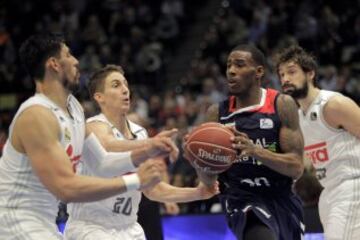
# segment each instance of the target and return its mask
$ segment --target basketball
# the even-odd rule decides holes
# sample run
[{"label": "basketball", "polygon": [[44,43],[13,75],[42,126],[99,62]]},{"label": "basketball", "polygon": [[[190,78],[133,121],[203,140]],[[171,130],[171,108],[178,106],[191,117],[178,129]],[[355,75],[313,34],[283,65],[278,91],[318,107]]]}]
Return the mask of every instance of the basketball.
[{"label": "basketball", "polygon": [[232,147],[232,143],[230,139],[234,134],[228,129],[221,124],[214,122],[210,122],[201,125],[190,132],[186,143],[184,147],[186,157],[191,163],[195,168],[199,169],[204,172],[212,174],[217,174],[222,172],[228,169],[232,164],[236,157],[236,151]]}]

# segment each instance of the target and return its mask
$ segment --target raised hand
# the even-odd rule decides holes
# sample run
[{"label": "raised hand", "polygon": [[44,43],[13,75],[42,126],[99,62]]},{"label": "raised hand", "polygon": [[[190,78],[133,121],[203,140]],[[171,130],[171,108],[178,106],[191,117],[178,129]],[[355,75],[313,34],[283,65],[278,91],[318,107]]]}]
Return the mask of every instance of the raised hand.
[{"label": "raised hand", "polygon": [[170,138],[175,136],[178,132],[178,129],[174,128],[169,130],[164,130],[159,133],[156,135],[154,136],[157,137],[170,137]]},{"label": "raised hand", "polygon": [[[159,133],[154,137],[157,138],[166,137],[170,138],[175,137],[175,136],[178,132],[178,129],[174,128],[169,130],[164,130]],[[172,143],[173,146],[171,147],[173,148],[169,155],[170,161],[173,162],[177,160],[179,155],[179,150],[176,146],[175,143]]]},{"label": "raised hand", "polygon": [[170,155],[172,155],[176,158],[177,158],[179,151],[177,147],[173,141],[168,137],[155,137],[147,140],[147,149],[148,147],[147,153],[149,158],[160,157],[166,157]]}]

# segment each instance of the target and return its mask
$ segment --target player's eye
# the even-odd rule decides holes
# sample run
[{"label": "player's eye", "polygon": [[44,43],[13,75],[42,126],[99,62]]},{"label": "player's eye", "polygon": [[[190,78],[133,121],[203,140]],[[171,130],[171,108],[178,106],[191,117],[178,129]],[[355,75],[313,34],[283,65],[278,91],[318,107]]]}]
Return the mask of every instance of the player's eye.
[{"label": "player's eye", "polygon": [[294,70],[289,70],[288,73],[289,75],[293,75],[297,72]]}]

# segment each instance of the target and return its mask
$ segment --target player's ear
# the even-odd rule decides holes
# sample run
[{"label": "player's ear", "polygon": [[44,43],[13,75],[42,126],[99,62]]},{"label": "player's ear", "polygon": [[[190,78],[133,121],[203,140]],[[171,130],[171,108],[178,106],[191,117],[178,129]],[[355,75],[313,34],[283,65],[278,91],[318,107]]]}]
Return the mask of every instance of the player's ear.
[{"label": "player's ear", "polygon": [[104,102],[104,98],[102,93],[100,92],[95,92],[93,96],[96,102],[100,103],[99,104],[103,102]]},{"label": "player's ear", "polygon": [[311,81],[313,84],[315,80],[315,71],[313,70],[306,72],[306,75],[309,77],[307,78],[312,80]]},{"label": "player's ear", "polygon": [[256,69],[256,76],[258,79],[262,79],[263,75],[264,77],[265,71],[263,66],[257,66]]},{"label": "player's ear", "polygon": [[45,63],[45,65],[47,69],[51,69],[56,72],[58,72],[60,68],[60,65],[58,61],[55,57],[50,57],[50,59],[49,57]]}]

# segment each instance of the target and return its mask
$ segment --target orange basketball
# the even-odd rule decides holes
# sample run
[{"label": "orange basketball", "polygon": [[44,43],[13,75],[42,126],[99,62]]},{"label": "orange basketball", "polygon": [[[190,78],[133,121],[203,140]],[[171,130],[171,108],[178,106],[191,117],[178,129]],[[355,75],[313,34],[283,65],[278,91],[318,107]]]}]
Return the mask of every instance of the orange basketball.
[{"label": "orange basketball", "polygon": [[222,172],[229,168],[232,164],[236,157],[236,151],[232,147],[232,143],[230,139],[234,134],[228,129],[221,124],[214,122],[210,122],[201,125],[193,130],[189,135],[185,147],[185,154],[187,159],[191,161],[192,165],[204,172],[213,174],[217,174]]}]

